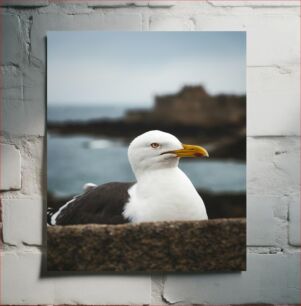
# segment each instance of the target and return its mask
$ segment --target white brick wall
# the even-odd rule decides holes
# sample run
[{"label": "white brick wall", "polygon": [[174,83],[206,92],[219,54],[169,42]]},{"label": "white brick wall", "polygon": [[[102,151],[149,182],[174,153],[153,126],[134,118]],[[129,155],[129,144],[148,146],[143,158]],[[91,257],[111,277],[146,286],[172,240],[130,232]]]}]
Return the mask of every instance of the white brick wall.
[{"label": "white brick wall", "polygon": [[198,303],[223,304],[232,303],[236,304],[241,303],[296,303],[299,299],[299,272],[296,268],[299,264],[300,258],[299,254],[248,254],[247,272],[235,273],[198,275],[172,276],[168,276],[165,282],[164,287],[163,295],[166,300],[171,303]]},{"label": "white brick wall", "polygon": [[0,144],[1,156],[1,173],[0,171],[1,177],[1,181],[0,190],[17,190],[21,188],[21,160],[20,151],[16,149],[13,145],[4,144]]},{"label": "white brick wall", "polygon": [[18,251],[17,252],[7,251],[1,260],[3,264],[2,273],[4,281],[3,286],[3,303],[10,304],[108,304],[118,304],[122,303],[127,304],[136,304],[147,303],[149,300],[151,283],[148,276],[128,275],[106,275],[102,276],[96,275],[67,276],[51,277],[43,277],[40,273],[42,254],[37,250],[31,248],[30,250]]},{"label": "white brick wall", "polygon": [[149,20],[149,30],[152,31],[189,31],[193,30],[194,27],[193,20],[189,19],[184,19],[180,17],[182,16],[167,16],[163,14],[159,15],[155,14],[157,15],[152,15]]},{"label": "white brick wall", "polygon": [[300,236],[300,195],[294,195],[290,197],[289,202],[289,243],[292,245],[296,246],[300,246],[301,239]]},{"label": "white brick wall", "polygon": [[42,221],[41,217],[43,212],[43,204],[42,199],[28,199],[6,199],[2,201],[3,209],[3,220],[5,220],[3,224],[3,242],[12,246],[16,246],[20,247],[28,245],[33,245],[42,246],[42,234],[44,229],[42,225]]},{"label": "white brick wall", "polygon": [[3,0],[0,5],[2,6],[13,7],[24,7],[28,6],[29,7],[35,7],[46,6],[49,4],[48,0]]},{"label": "white brick wall", "polygon": [[16,14],[12,13],[5,13],[1,15],[1,20],[3,25],[3,29],[5,29],[5,33],[4,40],[3,44],[2,65],[17,64],[21,63],[24,56],[25,43],[24,42],[21,35],[21,27],[20,18]]},{"label": "white brick wall", "polygon": [[[278,135],[298,135],[300,127],[299,117],[300,103],[300,85],[299,76],[300,70],[298,64],[290,64],[283,66],[274,65],[266,67],[256,66],[249,66],[247,77],[248,95],[248,135]],[[268,118],[268,125],[265,119]]]},{"label": "white brick wall", "polygon": [[[248,220],[247,227],[247,242],[248,246],[275,246],[276,233],[277,221],[273,213],[273,208],[275,204],[280,200],[278,197],[249,195],[247,198],[247,204],[248,202],[247,211]],[[281,202],[280,205],[284,205]]]},{"label": "white brick wall", "polygon": [[[3,82],[1,154],[1,182],[3,213],[3,231],[4,247],[1,260],[2,284],[2,304],[49,304],[80,303],[87,304],[192,303],[299,303],[300,258],[300,145],[299,140],[300,104],[300,32],[299,1],[138,1],[99,1],[95,0],[66,2],[42,0],[1,0],[2,12],[1,18],[4,28],[4,45],[1,75]],[[135,31],[148,30],[187,31],[224,30],[247,31],[248,159],[247,175],[248,197],[248,272],[232,273],[169,275],[97,275],[49,277],[41,276],[41,258],[45,251],[41,236],[45,170],[45,157],[43,149],[46,87],[45,70],[45,37],[48,30],[118,30]]]}]

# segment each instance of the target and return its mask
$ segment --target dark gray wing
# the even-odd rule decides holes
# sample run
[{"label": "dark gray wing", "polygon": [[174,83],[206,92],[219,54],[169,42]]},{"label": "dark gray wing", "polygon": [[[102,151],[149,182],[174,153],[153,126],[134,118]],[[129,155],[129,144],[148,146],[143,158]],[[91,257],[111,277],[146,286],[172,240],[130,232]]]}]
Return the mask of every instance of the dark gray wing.
[{"label": "dark gray wing", "polygon": [[120,224],[129,222],[129,220],[125,219],[122,214],[124,209],[124,205],[128,202],[129,197],[128,190],[134,183],[113,182],[98,186],[77,197],[60,212],[56,219],[56,225],[63,225],[88,224],[90,223],[99,224]]}]

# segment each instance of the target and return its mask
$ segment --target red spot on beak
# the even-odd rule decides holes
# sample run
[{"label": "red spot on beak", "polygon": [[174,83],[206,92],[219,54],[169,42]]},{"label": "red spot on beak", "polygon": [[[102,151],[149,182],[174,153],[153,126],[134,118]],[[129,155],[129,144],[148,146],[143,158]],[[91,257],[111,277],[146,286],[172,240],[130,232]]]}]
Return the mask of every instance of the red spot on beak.
[{"label": "red spot on beak", "polygon": [[197,157],[202,157],[205,156],[200,153],[194,153],[194,156]]}]

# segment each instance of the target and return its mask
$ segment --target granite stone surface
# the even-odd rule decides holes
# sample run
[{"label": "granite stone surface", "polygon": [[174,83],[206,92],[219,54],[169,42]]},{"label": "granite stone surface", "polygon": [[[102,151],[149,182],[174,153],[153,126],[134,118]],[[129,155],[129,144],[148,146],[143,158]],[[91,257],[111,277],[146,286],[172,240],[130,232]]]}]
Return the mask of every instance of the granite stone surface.
[{"label": "granite stone surface", "polygon": [[94,224],[88,225],[60,226],[48,227],[48,252],[47,267],[48,271],[54,271],[133,272],[188,272],[211,271],[238,271],[245,270],[246,264],[246,224],[245,219],[218,219],[209,221],[161,222],[118,225],[98,225]]}]

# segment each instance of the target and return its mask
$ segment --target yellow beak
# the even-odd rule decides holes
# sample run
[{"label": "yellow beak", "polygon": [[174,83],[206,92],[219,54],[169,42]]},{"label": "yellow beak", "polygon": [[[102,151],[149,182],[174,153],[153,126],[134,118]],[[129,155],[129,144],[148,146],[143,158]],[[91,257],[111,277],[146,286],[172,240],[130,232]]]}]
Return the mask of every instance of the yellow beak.
[{"label": "yellow beak", "polygon": [[165,153],[172,153],[176,154],[177,157],[209,157],[209,155],[206,149],[200,146],[183,144],[183,149],[176,150],[167,152]]}]

